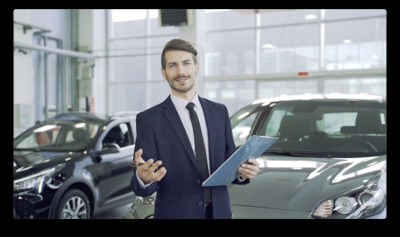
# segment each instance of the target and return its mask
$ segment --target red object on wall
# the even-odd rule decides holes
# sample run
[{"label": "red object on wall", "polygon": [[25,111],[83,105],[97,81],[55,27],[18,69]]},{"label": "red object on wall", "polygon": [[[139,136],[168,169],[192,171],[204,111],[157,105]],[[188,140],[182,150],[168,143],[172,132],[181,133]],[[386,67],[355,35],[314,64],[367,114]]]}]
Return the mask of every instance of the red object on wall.
[{"label": "red object on wall", "polygon": [[298,76],[307,76],[310,74],[307,72],[298,72]]}]

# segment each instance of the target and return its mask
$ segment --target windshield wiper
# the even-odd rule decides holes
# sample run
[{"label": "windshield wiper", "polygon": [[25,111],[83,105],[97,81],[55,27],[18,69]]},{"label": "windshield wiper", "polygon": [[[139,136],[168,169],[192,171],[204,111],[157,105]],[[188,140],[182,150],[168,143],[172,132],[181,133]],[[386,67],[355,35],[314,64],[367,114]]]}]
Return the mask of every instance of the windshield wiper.
[{"label": "windshield wiper", "polygon": [[14,148],[14,151],[33,151],[37,152],[41,150],[38,148]]},{"label": "windshield wiper", "polygon": [[269,154],[284,155],[292,156],[292,153],[287,151],[282,151],[278,150],[280,151],[267,151],[263,152],[263,155]]},{"label": "windshield wiper", "polygon": [[262,154],[269,154],[284,155],[296,157],[317,157],[332,158],[332,155],[328,153],[316,152],[308,152],[290,151],[284,151],[281,150],[277,151],[266,151]]}]

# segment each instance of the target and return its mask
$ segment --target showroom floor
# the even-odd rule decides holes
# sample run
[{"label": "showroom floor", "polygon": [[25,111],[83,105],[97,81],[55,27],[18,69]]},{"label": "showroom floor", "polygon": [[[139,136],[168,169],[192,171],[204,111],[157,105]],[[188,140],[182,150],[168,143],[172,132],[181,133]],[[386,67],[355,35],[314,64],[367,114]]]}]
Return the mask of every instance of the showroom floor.
[{"label": "showroom floor", "polygon": [[123,219],[123,217],[126,213],[131,205],[132,204],[128,204],[123,206],[122,206],[108,211],[97,215],[92,218],[93,219]]}]

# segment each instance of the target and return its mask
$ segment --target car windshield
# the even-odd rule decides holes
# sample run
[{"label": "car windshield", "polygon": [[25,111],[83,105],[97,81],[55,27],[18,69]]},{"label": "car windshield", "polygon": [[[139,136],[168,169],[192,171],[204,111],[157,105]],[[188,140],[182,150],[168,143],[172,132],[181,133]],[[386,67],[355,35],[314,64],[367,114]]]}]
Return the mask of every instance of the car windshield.
[{"label": "car windshield", "polygon": [[14,140],[14,150],[55,151],[82,151],[86,149],[90,143],[93,137],[95,137],[99,130],[100,124],[91,122],[73,121],[51,121],[40,123],[29,129],[23,133]]},{"label": "car windshield", "polygon": [[286,101],[255,106],[253,105],[244,108],[236,113],[231,119],[235,141],[236,145],[240,145],[252,135],[260,135],[264,136],[279,137],[278,141],[269,148],[266,152],[271,153],[298,156],[339,157],[356,157],[382,155],[386,153],[386,104],[369,101],[315,101],[312,100],[308,101]]}]

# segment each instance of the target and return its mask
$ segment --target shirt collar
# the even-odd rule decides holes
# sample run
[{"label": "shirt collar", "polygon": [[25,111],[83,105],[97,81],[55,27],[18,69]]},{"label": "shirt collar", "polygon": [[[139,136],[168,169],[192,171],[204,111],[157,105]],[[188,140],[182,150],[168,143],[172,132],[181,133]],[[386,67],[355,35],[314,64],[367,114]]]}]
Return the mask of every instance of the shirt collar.
[{"label": "shirt collar", "polygon": [[[176,96],[171,93],[171,99],[173,103],[176,108],[176,109],[183,110],[181,109],[186,109],[186,107],[189,102],[186,100]],[[195,105],[196,107],[200,107],[201,105],[200,103],[198,94],[196,93],[192,101]]]}]

